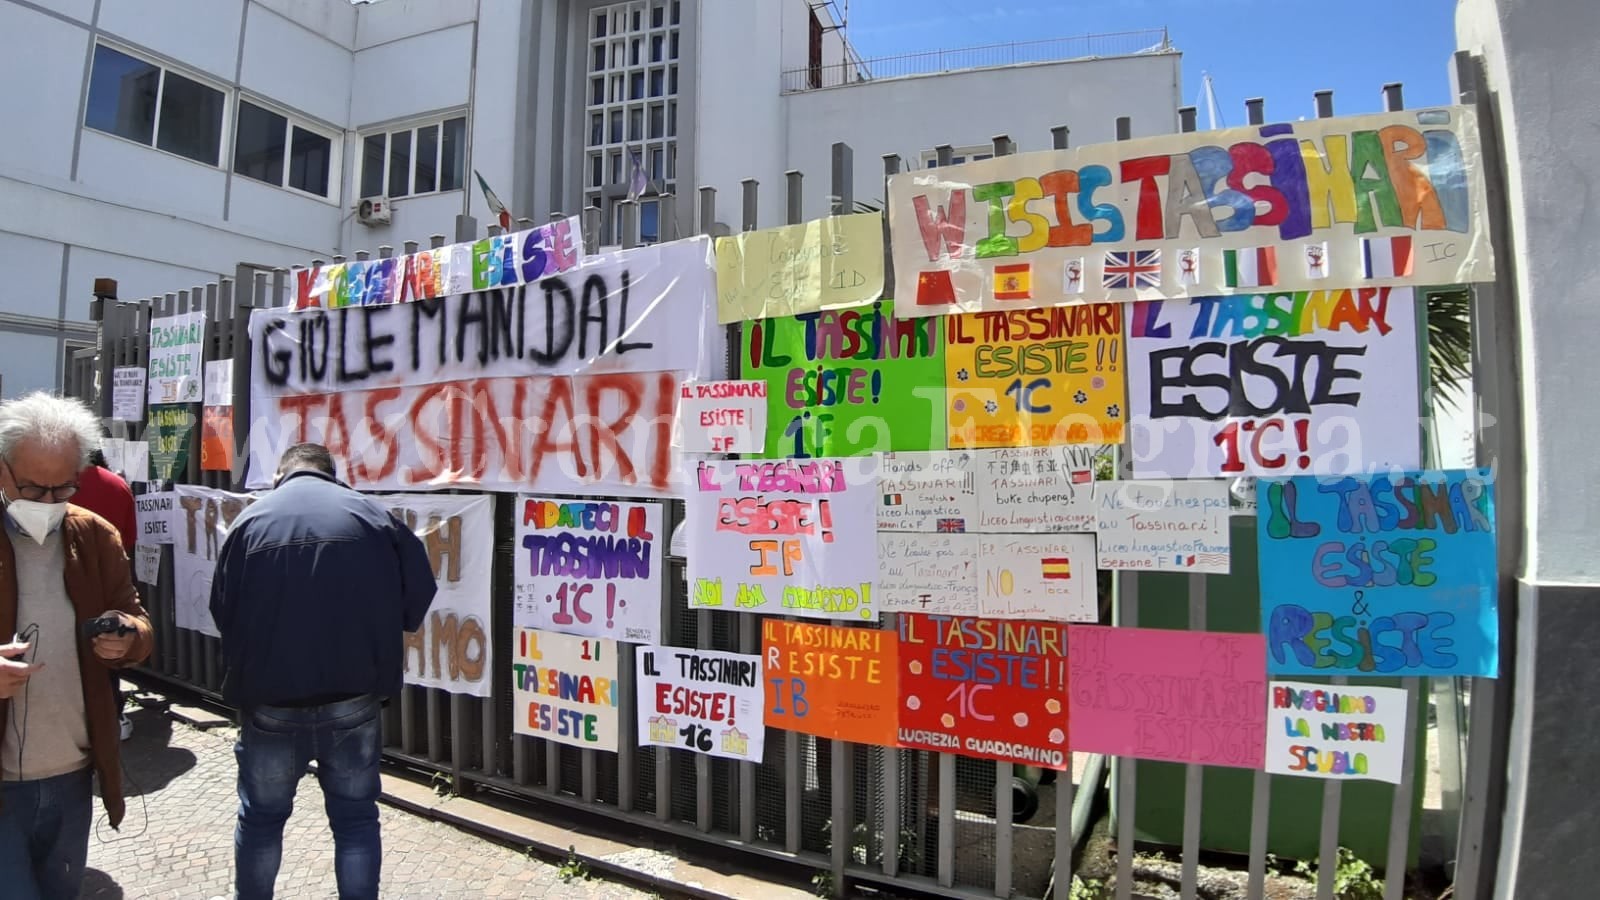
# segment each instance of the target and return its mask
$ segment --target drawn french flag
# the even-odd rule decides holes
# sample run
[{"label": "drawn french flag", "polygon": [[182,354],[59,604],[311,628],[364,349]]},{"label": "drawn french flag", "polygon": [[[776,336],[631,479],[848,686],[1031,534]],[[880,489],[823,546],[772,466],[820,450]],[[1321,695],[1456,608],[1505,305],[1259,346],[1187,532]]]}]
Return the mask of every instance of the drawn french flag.
[{"label": "drawn french flag", "polygon": [[1363,259],[1364,277],[1368,279],[1408,277],[1414,274],[1414,263],[1413,240],[1409,235],[1391,238],[1363,240]]},{"label": "drawn french flag", "polygon": [[1225,283],[1230,287],[1254,287],[1271,286],[1278,283],[1276,251],[1274,247],[1265,246],[1238,250],[1224,250]]}]

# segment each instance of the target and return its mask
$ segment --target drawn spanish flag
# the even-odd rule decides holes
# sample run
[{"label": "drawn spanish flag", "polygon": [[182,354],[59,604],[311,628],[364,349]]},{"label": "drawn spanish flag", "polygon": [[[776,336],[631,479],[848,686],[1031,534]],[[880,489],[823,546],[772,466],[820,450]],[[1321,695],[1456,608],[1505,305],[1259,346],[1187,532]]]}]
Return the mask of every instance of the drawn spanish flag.
[{"label": "drawn spanish flag", "polygon": [[943,270],[935,270],[921,272],[918,279],[916,302],[919,306],[928,305],[939,306],[956,304],[956,299],[950,272]]},{"label": "drawn spanish flag", "polygon": [[1031,264],[1025,263],[994,267],[994,278],[993,297],[997,300],[1023,300],[1031,298]]},{"label": "drawn spanish flag", "polygon": [[1070,561],[1064,557],[1042,558],[1042,578],[1050,580],[1070,579]]}]

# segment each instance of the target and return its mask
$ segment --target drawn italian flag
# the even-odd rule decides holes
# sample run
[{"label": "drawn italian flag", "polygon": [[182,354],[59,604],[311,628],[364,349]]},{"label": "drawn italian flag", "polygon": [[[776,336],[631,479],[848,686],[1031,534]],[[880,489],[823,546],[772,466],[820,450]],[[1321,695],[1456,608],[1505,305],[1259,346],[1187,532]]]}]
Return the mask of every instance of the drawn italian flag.
[{"label": "drawn italian flag", "polygon": [[1367,239],[1363,241],[1363,261],[1364,275],[1367,279],[1406,277],[1414,274],[1414,259],[1412,239],[1409,235],[1385,239]]},{"label": "drawn italian flag", "polygon": [[1224,250],[1225,284],[1230,287],[1250,287],[1271,286],[1279,283],[1275,247],[1258,247],[1239,250]]}]

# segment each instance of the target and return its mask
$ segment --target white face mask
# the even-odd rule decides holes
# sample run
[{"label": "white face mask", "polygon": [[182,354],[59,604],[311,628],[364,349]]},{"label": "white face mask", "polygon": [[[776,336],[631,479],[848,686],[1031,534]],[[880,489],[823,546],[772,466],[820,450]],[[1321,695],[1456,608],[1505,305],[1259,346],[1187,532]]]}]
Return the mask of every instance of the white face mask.
[{"label": "white face mask", "polygon": [[47,503],[22,499],[5,499],[6,512],[19,529],[41,545],[60,525],[67,511],[67,502]]}]

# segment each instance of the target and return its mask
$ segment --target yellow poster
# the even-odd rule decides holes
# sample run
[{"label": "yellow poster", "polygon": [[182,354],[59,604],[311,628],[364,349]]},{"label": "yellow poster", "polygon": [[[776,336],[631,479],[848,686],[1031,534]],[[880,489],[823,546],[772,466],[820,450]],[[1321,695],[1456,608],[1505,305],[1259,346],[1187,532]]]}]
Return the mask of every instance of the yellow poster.
[{"label": "yellow poster", "polygon": [[1121,304],[1096,304],[946,316],[947,445],[951,449],[1122,443],[1127,412]]},{"label": "yellow poster", "polygon": [[825,218],[801,224],[754,231],[716,240],[719,323],[726,323],[793,315],[852,306],[880,298],[884,281],[884,249],[881,213],[866,213]]}]

